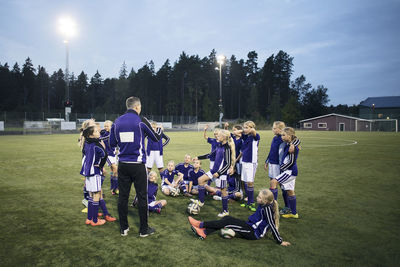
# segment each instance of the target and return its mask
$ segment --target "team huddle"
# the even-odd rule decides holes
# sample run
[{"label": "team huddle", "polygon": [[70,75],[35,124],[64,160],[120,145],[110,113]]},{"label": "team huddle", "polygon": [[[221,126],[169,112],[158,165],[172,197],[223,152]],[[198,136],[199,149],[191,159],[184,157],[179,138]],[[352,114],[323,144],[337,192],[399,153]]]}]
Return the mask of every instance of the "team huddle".
[{"label": "team huddle", "polygon": [[[222,219],[211,221],[198,221],[189,215],[188,219],[192,230],[200,239],[204,239],[213,232],[220,230],[222,236],[226,238],[237,236],[251,240],[261,239],[270,230],[277,243],[286,246],[291,245],[281,238],[278,230],[280,215],[284,218],[299,218],[296,207],[295,183],[298,173],[296,164],[299,151],[300,140],[295,136],[294,128],[287,127],[280,121],[274,122],[272,130],[274,134],[269,153],[264,166],[269,178],[269,189],[262,189],[255,198],[254,187],[254,181],[258,163],[258,148],[260,137],[255,128],[254,122],[248,121],[241,125],[235,125],[230,132],[225,124],[225,129],[215,129],[213,138],[207,136],[208,125],[204,128],[203,137],[211,146],[210,153],[193,157],[187,153],[184,157],[184,161],[177,164],[173,161],[169,161],[165,170],[163,161],[164,147],[170,142],[170,138],[164,133],[162,126],[158,127],[155,122],[151,123],[151,133],[157,133],[158,138],[147,136],[147,146],[138,156],[145,165],[147,172],[147,212],[161,213],[167,204],[167,199],[156,199],[159,188],[158,177],[162,180],[160,189],[163,195],[170,197],[175,197],[181,195],[188,197],[190,202],[188,206],[184,205],[190,215],[198,215],[206,203],[206,196],[211,195],[213,200],[221,201],[221,211],[217,216]],[[110,168],[110,190],[112,195],[119,195],[118,174],[119,170],[118,153],[120,148],[113,141],[116,137],[112,136],[110,141],[110,133],[114,127],[112,121],[105,121],[103,130],[94,120],[88,120],[83,123],[79,140],[82,151],[82,166],[80,174],[85,177],[84,192],[84,204],[87,199],[87,215],[86,224],[96,226],[117,220],[107,210],[103,195],[102,186],[104,179],[104,167],[106,162]],[[229,216],[229,200],[241,202],[240,206],[254,212],[246,221]],[[278,184],[281,189],[285,205],[280,211],[277,203],[278,193]],[[125,132],[119,132],[119,142],[129,142],[134,137]],[[123,227],[121,222],[121,235],[125,236],[129,230],[128,226]],[[130,206],[134,207],[138,206],[138,197],[144,197],[139,195],[135,197]],[[202,160],[209,160],[209,168],[202,169]],[[158,173],[152,170],[154,166],[158,169]],[[99,214],[99,205],[103,212]],[[122,161],[124,165],[130,162]],[[104,215],[104,219],[99,218]]]}]

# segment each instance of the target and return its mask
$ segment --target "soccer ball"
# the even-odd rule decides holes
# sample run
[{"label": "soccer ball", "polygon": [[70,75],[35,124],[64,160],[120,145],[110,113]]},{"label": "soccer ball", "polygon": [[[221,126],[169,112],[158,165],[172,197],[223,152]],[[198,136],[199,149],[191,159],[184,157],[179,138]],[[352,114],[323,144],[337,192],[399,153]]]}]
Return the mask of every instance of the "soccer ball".
[{"label": "soccer ball", "polygon": [[199,214],[200,210],[200,208],[198,204],[197,203],[193,203],[193,202],[189,204],[187,210],[189,214],[195,215]]},{"label": "soccer ball", "polygon": [[222,228],[221,231],[221,236],[224,238],[228,239],[232,239],[235,235],[235,231],[231,229],[227,228]]},{"label": "soccer ball", "polygon": [[170,195],[173,196],[178,196],[180,192],[181,191],[177,188],[170,188]]}]

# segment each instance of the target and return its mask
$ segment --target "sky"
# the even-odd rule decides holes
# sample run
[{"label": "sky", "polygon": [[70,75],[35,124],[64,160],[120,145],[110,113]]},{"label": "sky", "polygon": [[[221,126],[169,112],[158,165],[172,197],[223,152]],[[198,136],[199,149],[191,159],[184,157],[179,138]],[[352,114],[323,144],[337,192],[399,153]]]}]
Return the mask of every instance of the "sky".
[{"label": "sky", "polygon": [[83,70],[91,78],[98,69],[103,78],[117,77],[123,63],[136,70],[153,59],[157,71],[165,61],[175,62],[183,51],[190,55],[208,56],[213,49],[229,58],[233,54],[238,59],[246,59],[249,51],[258,52],[258,66],[262,67],[268,57],[282,50],[294,58],[294,70],[292,80],[303,74],[314,87],[322,85],[328,88],[329,104],[358,104],[368,97],[400,95],[400,14],[400,0],[218,0],[187,0],[183,1],[173,0],[84,0],[55,1],[41,0],[0,0],[0,63],[12,66],[16,61],[21,66],[29,56],[36,68],[40,64],[51,74],[60,68],[65,69],[66,56],[64,38],[57,28],[60,17],[67,16],[73,18],[77,26],[77,35],[69,39],[69,70],[77,75]]}]

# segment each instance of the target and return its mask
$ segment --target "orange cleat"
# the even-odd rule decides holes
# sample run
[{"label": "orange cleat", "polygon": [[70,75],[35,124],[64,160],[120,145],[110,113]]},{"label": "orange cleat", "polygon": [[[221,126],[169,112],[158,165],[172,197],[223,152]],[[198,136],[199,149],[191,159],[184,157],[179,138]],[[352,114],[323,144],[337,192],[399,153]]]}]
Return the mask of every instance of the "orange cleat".
[{"label": "orange cleat", "polygon": [[204,231],[206,229],[202,228],[199,228],[195,226],[192,225],[191,228],[194,234],[200,238],[198,239],[204,240],[206,237],[207,236]]},{"label": "orange cleat", "polygon": [[92,222],[92,220],[86,219],[85,223],[86,225],[90,225]]},{"label": "orange cleat", "polygon": [[190,224],[194,226],[199,228],[200,226],[201,221],[197,220],[196,221],[193,217],[189,216],[188,215],[188,220]]},{"label": "orange cleat", "polygon": [[104,216],[103,215],[103,213],[98,213],[98,217]]},{"label": "orange cleat", "polygon": [[103,225],[107,222],[103,219],[98,219],[97,223],[94,223],[92,220],[91,224],[92,226],[96,226]]},{"label": "orange cleat", "polygon": [[106,221],[111,222],[118,220],[116,218],[111,216],[112,215],[106,215],[105,218]]}]

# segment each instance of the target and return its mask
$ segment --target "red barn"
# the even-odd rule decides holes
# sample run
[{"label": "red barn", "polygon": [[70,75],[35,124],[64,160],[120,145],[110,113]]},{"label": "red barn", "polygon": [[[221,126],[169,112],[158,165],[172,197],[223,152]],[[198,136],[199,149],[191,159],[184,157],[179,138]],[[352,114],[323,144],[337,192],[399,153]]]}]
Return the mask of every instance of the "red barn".
[{"label": "red barn", "polygon": [[316,117],[303,120],[300,121],[300,126],[302,130],[316,130],[337,131],[371,131],[372,122],[370,120],[354,117],[332,113],[325,115]]}]

